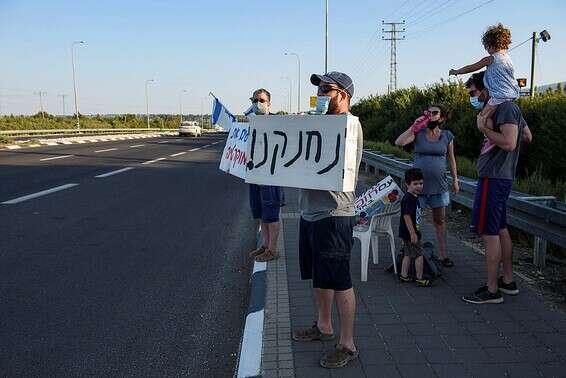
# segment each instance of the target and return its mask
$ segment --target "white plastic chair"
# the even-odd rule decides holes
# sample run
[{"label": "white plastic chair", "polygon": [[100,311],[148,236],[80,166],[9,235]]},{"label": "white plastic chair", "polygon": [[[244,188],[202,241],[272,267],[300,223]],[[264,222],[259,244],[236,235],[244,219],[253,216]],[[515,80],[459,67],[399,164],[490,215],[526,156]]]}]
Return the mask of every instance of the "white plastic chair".
[{"label": "white plastic chair", "polygon": [[370,243],[372,248],[373,261],[374,265],[379,263],[379,256],[378,247],[379,241],[378,239],[380,235],[387,236],[389,240],[392,259],[395,274],[397,275],[397,268],[395,262],[395,242],[394,235],[391,223],[392,216],[400,211],[400,204],[387,204],[380,212],[372,217],[369,225],[359,225],[354,227],[353,237],[358,238],[361,243],[361,281],[367,281],[367,277]]}]

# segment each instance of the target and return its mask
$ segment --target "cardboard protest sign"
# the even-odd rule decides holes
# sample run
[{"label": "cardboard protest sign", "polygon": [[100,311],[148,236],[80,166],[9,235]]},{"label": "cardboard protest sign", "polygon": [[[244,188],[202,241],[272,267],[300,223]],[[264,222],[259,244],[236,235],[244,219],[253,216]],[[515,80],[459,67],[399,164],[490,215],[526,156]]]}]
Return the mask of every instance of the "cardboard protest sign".
[{"label": "cardboard protest sign", "polygon": [[255,184],[350,192],[354,190],[357,167],[356,161],[358,130],[358,119],[353,115],[325,115],[255,116],[250,119],[250,131],[248,145],[246,182]]},{"label": "cardboard protest sign", "polygon": [[233,122],[229,132],[227,140],[219,167],[222,171],[226,172],[240,178],[245,179],[247,158],[246,155],[247,145],[249,133],[249,124],[247,123]]},{"label": "cardboard protest sign", "polygon": [[366,192],[356,199],[355,204],[355,213],[361,218],[369,218],[380,212],[383,207],[387,204],[394,204],[400,202],[403,193],[391,176],[388,176],[369,189]]}]

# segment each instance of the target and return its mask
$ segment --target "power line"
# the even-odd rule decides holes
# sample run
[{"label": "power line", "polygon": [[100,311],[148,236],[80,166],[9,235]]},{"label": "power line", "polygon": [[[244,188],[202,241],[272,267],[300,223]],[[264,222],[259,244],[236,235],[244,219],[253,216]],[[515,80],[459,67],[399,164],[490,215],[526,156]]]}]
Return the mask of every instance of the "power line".
[{"label": "power line", "polygon": [[389,92],[397,90],[397,65],[396,42],[398,40],[405,40],[405,35],[401,38],[397,38],[397,33],[405,33],[405,28],[398,30],[396,25],[404,25],[406,21],[398,22],[386,22],[382,20],[382,25],[390,25],[391,30],[382,29],[382,32],[391,34],[391,38],[386,38],[382,36],[382,40],[387,40],[391,41],[390,62],[390,77]]},{"label": "power line", "polygon": [[386,16],[383,18],[387,19],[394,15],[394,14],[405,6],[410,0],[405,0],[402,4],[391,12]]},{"label": "power line", "polygon": [[529,38],[519,44],[508,50],[508,52],[512,51],[517,48],[532,40],[532,37],[529,37]]},{"label": "power line", "polygon": [[419,34],[420,35],[414,39],[419,38],[424,34],[440,26],[470,13],[496,0],[488,0],[472,8],[453,16],[446,19],[427,28],[425,28],[412,32],[407,36],[411,36],[415,34]]},{"label": "power line", "polygon": [[431,9],[430,12],[422,16],[412,20],[407,23],[411,26],[414,26],[431,19],[431,17],[445,10],[454,4],[448,4],[455,0],[447,0],[435,8]]},{"label": "power line", "polygon": [[418,9],[429,0],[422,0],[414,7],[404,16],[405,20],[407,20],[411,18],[413,16],[417,14],[416,10]]}]

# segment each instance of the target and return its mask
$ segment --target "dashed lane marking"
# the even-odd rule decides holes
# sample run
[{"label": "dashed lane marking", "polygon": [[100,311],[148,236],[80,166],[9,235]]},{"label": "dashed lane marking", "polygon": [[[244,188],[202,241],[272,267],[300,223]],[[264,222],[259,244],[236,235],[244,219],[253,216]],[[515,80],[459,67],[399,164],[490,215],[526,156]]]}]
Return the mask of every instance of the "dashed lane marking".
[{"label": "dashed lane marking", "polygon": [[143,165],[151,164],[162,160],[164,160],[167,158],[159,158],[152,160],[141,163]]},{"label": "dashed lane marking", "polygon": [[95,176],[95,178],[103,178],[111,176],[128,171],[134,169],[134,167],[127,167],[125,168],[119,169]]},{"label": "dashed lane marking", "polygon": [[6,205],[15,204],[43,196],[56,192],[71,188],[80,185],[75,183],[70,183],[72,184],[67,184],[56,187],[38,192],[34,193],[7,201],[0,203]]},{"label": "dashed lane marking", "polygon": [[113,151],[117,150],[117,148],[111,148],[109,149],[98,150],[94,152],[96,153],[100,153],[104,152]]},{"label": "dashed lane marking", "polygon": [[40,161],[46,161],[60,159],[66,158],[74,156],[75,155],[66,155],[62,156],[58,156],[47,158],[40,159]]}]

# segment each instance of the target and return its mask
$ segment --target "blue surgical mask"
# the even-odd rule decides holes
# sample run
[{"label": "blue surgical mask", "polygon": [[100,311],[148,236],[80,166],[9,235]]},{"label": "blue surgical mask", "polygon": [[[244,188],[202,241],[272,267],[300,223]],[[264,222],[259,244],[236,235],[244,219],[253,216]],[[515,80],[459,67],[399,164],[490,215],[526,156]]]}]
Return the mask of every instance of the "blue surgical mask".
[{"label": "blue surgical mask", "polygon": [[319,96],[321,95],[317,96],[316,113],[321,114],[326,114],[328,110],[331,99],[331,97],[329,96]]},{"label": "blue surgical mask", "polygon": [[480,110],[484,108],[484,102],[480,101],[479,102],[478,96],[474,96],[470,97],[470,102],[473,108]]}]

